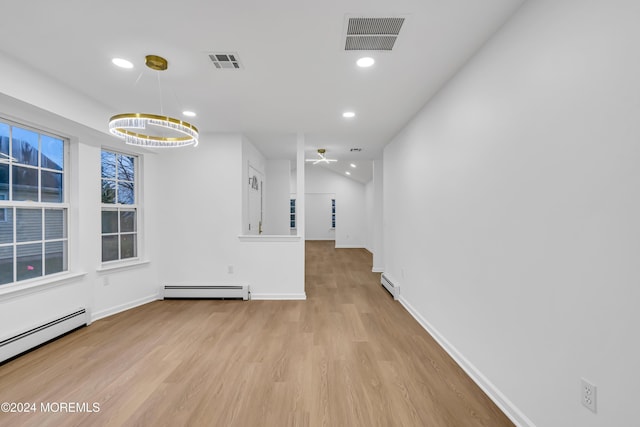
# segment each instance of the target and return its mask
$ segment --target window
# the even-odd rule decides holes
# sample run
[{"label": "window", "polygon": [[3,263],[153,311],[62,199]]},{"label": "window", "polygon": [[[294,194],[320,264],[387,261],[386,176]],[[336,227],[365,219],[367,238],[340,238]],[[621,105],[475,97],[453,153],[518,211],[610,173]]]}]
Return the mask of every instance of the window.
[{"label": "window", "polygon": [[0,121],[0,285],[10,284],[25,280],[62,272],[68,270],[68,251],[67,220],[68,206],[66,202],[65,160],[68,143],[65,139],[6,121]]},{"label": "window", "polygon": [[331,228],[334,229],[335,229],[336,225],[336,206],[335,199],[331,199],[332,208],[331,209],[332,214],[331,215]]},{"label": "window", "polygon": [[290,228],[295,230],[296,226],[296,199],[290,199]]},{"label": "window", "polygon": [[138,213],[136,183],[136,173],[137,157],[103,150],[101,154],[101,174],[102,226],[101,238],[102,242],[102,262],[107,262],[128,259],[137,257],[138,238],[137,225]]}]

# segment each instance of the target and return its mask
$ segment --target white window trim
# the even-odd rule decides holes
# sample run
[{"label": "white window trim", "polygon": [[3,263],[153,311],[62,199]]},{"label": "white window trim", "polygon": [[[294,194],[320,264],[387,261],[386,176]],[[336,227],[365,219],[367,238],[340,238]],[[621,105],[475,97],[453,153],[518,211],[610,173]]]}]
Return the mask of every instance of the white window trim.
[{"label": "white window trim", "polygon": [[67,271],[31,279],[29,279],[0,286],[0,301],[23,296],[27,294],[38,292],[56,286],[61,283],[66,282],[70,282],[78,278],[86,276],[87,272],[73,272]]},{"label": "white window trim", "polygon": [[99,273],[134,268],[145,265],[150,264],[151,260],[144,260],[137,258],[128,258],[124,260],[111,261],[102,263],[96,270]]}]

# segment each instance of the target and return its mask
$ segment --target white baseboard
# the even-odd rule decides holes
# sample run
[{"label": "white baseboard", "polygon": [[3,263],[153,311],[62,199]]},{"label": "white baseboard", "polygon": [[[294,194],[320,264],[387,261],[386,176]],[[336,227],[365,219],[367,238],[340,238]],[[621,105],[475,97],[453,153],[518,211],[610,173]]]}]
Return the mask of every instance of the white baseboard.
[{"label": "white baseboard", "polygon": [[372,272],[377,273],[383,273],[384,271],[383,267],[379,267],[373,266],[372,271]]},{"label": "white baseboard", "polygon": [[251,293],[250,298],[252,300],[307,300],[306,293],[287,294],[271,293]]},{"label": "white baseboard", "polygon": [[515,424],[520,427],[535,427],[534,423],[521,411],[499,390],[459,351],[441,334],[401,295],[399,300],[402,305],[414,318],[436,341],[454,360],[484,392],[505,414]]},{"label": "white baseboard", "polygon": [[161,295],[157,294],[153,294],[146,297],[142,298],[123,304],[100,311],[95,313],[91,312],[91,320],[92,322],[139,306],[161,299]]}]

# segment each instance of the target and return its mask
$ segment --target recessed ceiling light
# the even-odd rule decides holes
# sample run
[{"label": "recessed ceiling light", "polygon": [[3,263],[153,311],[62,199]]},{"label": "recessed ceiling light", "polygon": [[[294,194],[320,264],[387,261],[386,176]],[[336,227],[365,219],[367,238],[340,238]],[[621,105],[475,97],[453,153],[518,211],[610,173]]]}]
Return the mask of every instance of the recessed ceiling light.
[{"label": "recessed ceiling light", "polygon": [[355,112],[349,111],[345,112],[341,115],[345,118],[351,118],[355,117]]},{"label": "recessed ceiling light", "polygon": [[112,61],[113,64],[121,68],[129,69],[133,68],[133,64],[129,61],[125,59],[119,58],[113,58]]},{"label": "recessed ceiling light", "polygon": [[352,163],[349,165],[353,168],[354,168],[358,167],[353,163]]},{"label": "recessed ceiling light", "polygon": [[356,63],[358,66],[363,68],[370,67],[373,65],[374,65],[375,61],[373,58],[369,57],[364,57],[359,59],[358,59]]},{"label": "recessed ceiling light", "polygon": [[192,111],[190,111],[186,110],[188,111],[183,111],[182,115],[183,114],[185,116],[191,117],[195,117],[196,115],[196,113]]},{"label": "recessed ceiling light", "polygon": [[350,175],[352,174],[348,171],[346,171],[345,173],[346,175]]}]

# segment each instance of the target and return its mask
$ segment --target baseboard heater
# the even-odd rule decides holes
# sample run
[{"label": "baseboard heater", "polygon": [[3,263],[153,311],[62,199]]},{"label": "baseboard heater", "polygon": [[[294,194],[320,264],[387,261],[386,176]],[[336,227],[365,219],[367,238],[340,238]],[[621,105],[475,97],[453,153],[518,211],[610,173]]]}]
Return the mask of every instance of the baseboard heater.
[{"label": "baseboard heater", "polygon": [[400,293],[400,288],[398,284],[394,284],[384,273],[381,276],[381,283],[384,288],[393,296],[394,300],[398,300]]},{"label": "baseboard heater", "polygon": [[245,285],[221,285],[217,286],[211,285],[166,285],[164,288],[164,299],[176,298],[213,299],[236,299],[249,300],[249,286]]},{"label": "baseboard heater", "polygon": [[87,311],[83,308],[77,311],[34,327],[26,331],[0,341],[0,363],[4,362],[50,341],[78,328],[87,325]]}]

